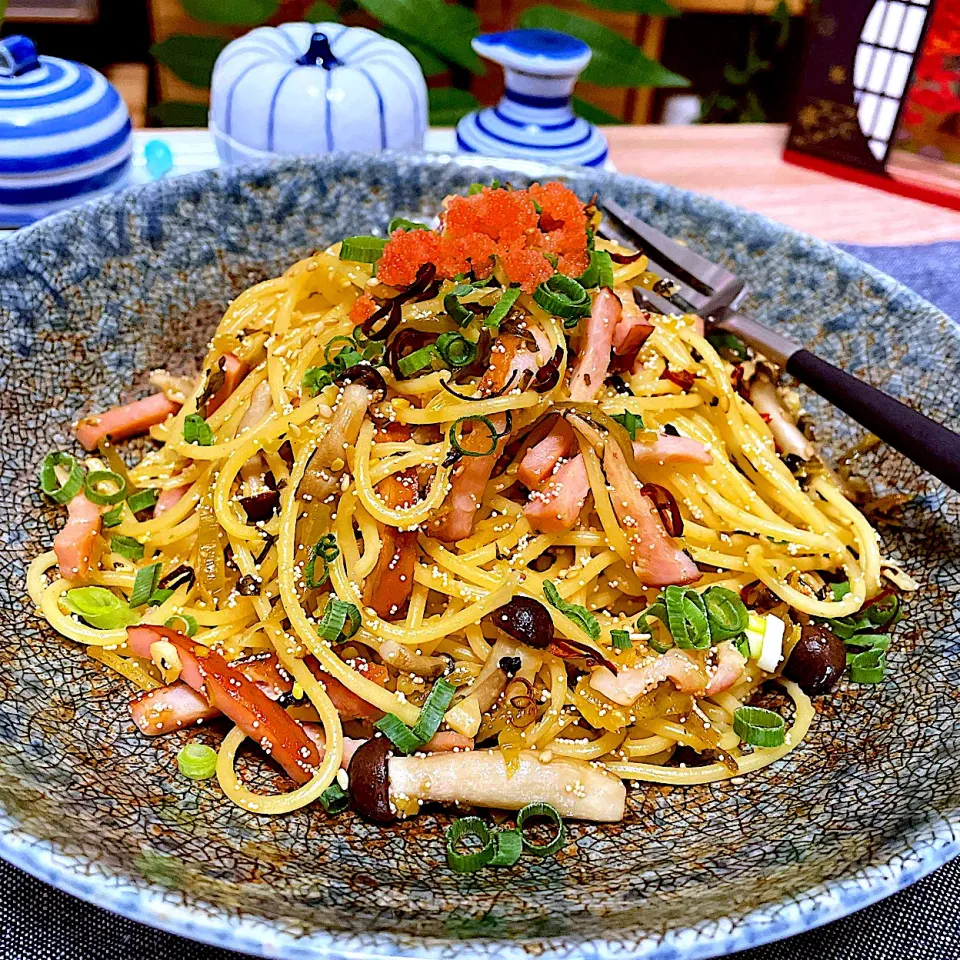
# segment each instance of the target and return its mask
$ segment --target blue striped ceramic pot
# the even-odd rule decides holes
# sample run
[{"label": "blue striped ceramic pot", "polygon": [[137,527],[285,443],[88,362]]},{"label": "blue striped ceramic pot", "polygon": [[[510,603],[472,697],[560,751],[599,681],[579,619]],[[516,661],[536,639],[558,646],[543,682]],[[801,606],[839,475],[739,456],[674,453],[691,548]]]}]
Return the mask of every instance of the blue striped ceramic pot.
[{"label": "blue striped ceramic pot", "polygon": [[600,166],[606,159],[608,150],[605,138],[593,125],[575,115],[571,107],[571,97],[577,78],[591,60],[591,49],[583,41],[565,34],[546,29],[519,29],[476,37],[471,43],[478,54],[504,66],[506,92],[497,106],[470,113],[457,124],[457,139],[461,150],[470,153],[555,163]]},{"label": "blue striped ceramic pot", "polygon": [[131,125],[128,111],[117,91],[100,73],[84,65],[52,57],[38,56],[32,42],[24,36],[13,36],[0,41],[0,227],[18,227],[112,187],[126,175],[131,157]]},{"label": "blue striped ceramic pot", "polygon": [[427,126],[427,90],[417,59],[401,45],[364,28],[353,28],[334,23],[287,23],[276,28],[260,27],[229,44],[218,57],[212,79],[209,123],[223,163],[234,164],[281,155],[316,155],[339,151],[421,150]]}]

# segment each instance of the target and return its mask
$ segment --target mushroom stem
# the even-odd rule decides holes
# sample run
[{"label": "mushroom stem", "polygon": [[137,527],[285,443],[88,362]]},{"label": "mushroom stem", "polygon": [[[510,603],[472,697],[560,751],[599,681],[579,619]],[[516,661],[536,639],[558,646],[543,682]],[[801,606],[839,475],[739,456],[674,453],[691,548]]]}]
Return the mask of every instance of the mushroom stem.
[{"label": "mushroom stem", "polygon": [[519,769],[508,777],[504,757],[498,749],[456,753],[433,754],[426,756],[391,756],[387,762],[390,796],[398,808],[406,808],[411,801],[461,804],[517,811],[532,802],[547,802],[554,806],[562,817],[615,823],[624,817],[626,789],[618,778],[581,760],[557,756],[545,763],[535,751],[525,750],[519,754]]},{"label": "mushroom stem", "polygon": [[385,640],[380,644],[379,653],[382,660],[398,670],[428,678],[434,678],[444,673],[450,663],[442,657],[434,656],[427,656],[415,653],[394,640]]}]

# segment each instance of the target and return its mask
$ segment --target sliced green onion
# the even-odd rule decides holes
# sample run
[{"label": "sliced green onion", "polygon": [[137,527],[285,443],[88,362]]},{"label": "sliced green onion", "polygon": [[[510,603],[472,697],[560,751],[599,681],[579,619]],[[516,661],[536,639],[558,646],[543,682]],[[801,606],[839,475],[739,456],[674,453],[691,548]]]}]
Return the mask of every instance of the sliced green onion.
[{"label": "sliced green onion", "polygon": [[217,752],[209,746],[191,741],[181,749],[177,756],[177,765],[181,774],[191,779],[196,780],[208,779],[216,774]]},{"label": "sliced green onion", "polygon": [[654,617],[666,626],[667,622],[667,614],[665,604],[659,600],[639,615],[636,625],[638,630],[643,633],[648,634],[650,638],[648,642],[652,649],[659,653],[664,653],[675,646],[672,636],[668,633],[669,642],[665,644],[659,640],[649,622],[648,617]]},{"label": "sliced green onion", "polygon": [[869,649],[854,656],[850,662],[851,680],[856,683],[867,684],[873,684],[881,682],[885,674],[887,663],[885,653],[882,649]]},{"label": "sliced green onion", "polygon": [[333,383],[333,379],[328,371],[321,367],[311,367],[306,372],[301,382],[302,388],[312,396],[316,396],[321,390]]},{"label": "sliced green onion", "polygon": [[[480,818],[471,816],[454,821],[446,831],[447,856],[449,867],[459,873],[470,873],[480,869],[491,862],[495,854],[495,844],[486,825]],[[480,848],[464,853],[458,852],[457,845],[466,837],[473,837],[481,843]]]},{"label": "sliced green onion", "polygon": [[[96,505],[114,505],[125,499],[127,491],[127,484],[125,478],[115,472],[107,470],[97,470],[88,474],[84,483],[84,490],[86,498]],[[104,483],[113,487],[112,491],[103,492],[100,488]]]},{"label": "sliced green onion", "polygon": [[372,236],[356,236],[343,238],[339,259],[345,261],[349,261],[369,263],[375,263],[380,257],[387,242],[385,239]]},{"label": "sliced green onion", "polygon": [[[449,435],[451,446],[457,455],[471,457],[480,457],[487,456],[495,452],[498,442],[502,435],[498,432],[496,427],[488,416],[465,416],[454,422],[450,428]],[[457,428],[463,424],[468,422],[481,424],[486,427],[490,435],[490,448],[484,451],[471,451],[463,448],[457,435]]]},{"label": "sliced green onion", "polygon": [[536,288],[533,294],[534,301],[549,313],[566,321],[572,321],[572,324],[565,322],[564,326],[575,326],[578,320],[590,314],[591,305],[588,293],[575,279],[561,274],[555,274]]},{"label": "sliced green onion", "polygon": [[[326,534],[310,550],[308,561],[304,569],[304,577],[305,585],[309,588],[316,588],[325,583],[329,575],[328,566],[339,556],[340,552],[334,534]],[[316,562],[318,557],[323,564],[323,568],[318,578],[315,573]]]},{"label": "sliced green onion", "polygon": [[389,713],[374,723],[375,728],[384,734],[394,745],[397,749],[406,754],[412,753],[419,749],[423,744],[407,725],[395,715]]},{"label": "sliced green onion", "polygon": [[484,327],[495,331],[499,331],[500,324],[504,320],[519,298],[521,291],[519,287],[510,287],[505,289],[493,308],[484,321]]},{"label": "sliced green onion", "polygon": [[324,357],[327,363],[333,363],[338,355],[331,356],[329,352],[333,349],[340,343],[344,345],[338,353],[348,349],[355,352],[356,343],[353,338],[345,335],[339,335],[332,338],[324,347]]},{"label": "sliced green onion", "polygon": [[662,595],[666,610],[666,625],[677,647],[684,649],[707,649],[711,644],[711,633],[705,603],[702,597],[693,590],[671,585],[664,590]]},{"label": "sliced green onion", "polygon": [[785,721],[779,714],[765,708],[750,706],[743,706],[734,711],[733,729],[743,742],[756,747],[779,747],[785,742]]},{"label": "sliced green onion", "polygon": [[183,438],[185,442],[202,446],[209,446],[213,444],[214,438],[212,430],[204,418],[195,413],[187,416],[184,421],[183,428]]},{"label": "sliced green onion", "polygon": [[422,223],[413,221],[400,217],[395,217],[390,220],[388,227],[388,233],[393,234],[397,229],[401,229],[407,232],[419,230],[429,230],[428,226]]},{"label": "sliced green onion", "polygon": [[552,606],[574,622],[593,640],[597,640],[601,634],[600,624],[596,617],[580,605],[572,604],[562,599],[553,581],[546,580],[543,586],[544,596]]},{"label": "sliced green onion", "polygon": [[147,601],[148,606],[153,607],[159,606],[173,595],[175,590],[171,588],[161,588],[154,591]]},{"label": "sliced green onion", "polygon": [[[59,504],[66,504],[76,496],[82,488],[84,483],[84,472],[73,456],[60,452],[51,452],[44,459],[40,468],[40,483],[42,492]],[[68,472],[68,479],[61,485],[55,471],[55,467],[61,467]]]},{"label": "sliced green onion", "polygon": [[153,596],[160,578],[161,563],[154,563],[137,571],[132,592],[130,597],[129,604],[132,609],[145,603]]},{"label": "sliced green onion", "polygon": [[438,354],[435,345],[429,345],[418,349],[403,357],[397,362],[397,366],[404,377],[409,377],[432,364],[433,358]]},{"label": "sliced green onion", "polygon": [[723,350],[727,351],[741,360],[746,360],[748,356],[745,344],[737,337],[728,331],[722,330],[719,330],[709,333],[706,339],[717,351]]},{"label": "sliced green onion", "polygon": [[748,625],[748,612],[743,602],[735,592],[721,586],[712,586],[702,594],[709,622],[712,643],[718,643],[737,636],[745,631]]},{"label": "sliced green onion", "polygon": [[[469,186],[467,193],[468,196],[472,196],[481,193],[486,186],[486,185],[478,182],[474,182]],[[491,182],[490,189],[497,189],[501,187],[501,182],[495,178]]]},{"label": "sliced green onion", "polygon": [[459,301],[458,297],[470,291],[472,287],[458,287],[444,296],[443,301],[444,310],[457,325],[461,327],[466,327],[475,319],[475,313],[467,308]]},{"label": "sliced green onion", "polygon": [[494,845],[495,849],[493,858],[489,862],[489,866],[512,866],[519,860],[523,850],[523,838],[520,830],[515,829],[498,830],[494,835]]},{"label": "sliced green onion", "polygon": [[159,498],[159,492],[155,487],[138,491],[128,498],[127,503],[131,511],[135,514],[141,511],[155,506]]},{"label": "sliced green onion", "polygon": [[611,419],[623,426],[627,432],[631,441],[636,440],[638,430],[644,429],[644,422],[641,416],[630,411],[625,411],[624,413],[612,415]]},{"label": "sliced green onion", "polygon": [[180,613],[169,618],[164,622],[164,626],[190,637],[194,637],[198,629],[198,622],[192,615]]},{"label": "sliced green onion", "polygon": [[426,744],[436,733],[451,702],[456,691],[456,687],[445,680],[439,678],[435,683],[423,705],[418,719],[411,732],[419,741],[421,745]]},{"label": "sliced green onion", "polygon": [[335,779],[323,792],[319,798],[320,801],[327,813],[334,815],[342,812],[350,805],[350,797],[348,792],[344,790]]},{"label": "sliced green onion", "polygon": [[850,638],[843,641],[846,646],[851,647],[862,647],[874,650],[887,651],[891,644],[891,639],[888,634],[866,633],[857,634]]},{"label": "sliced green onion", "polygon": [[587,270],[577,280],[584,288],[605,287],[612,289],[614,284],[613,263],[609,253],[592,249],[591,253],[590,264]]},{"label": "sliced green onion", "polygon": [[[552,805],[542,802],[535,802],[529,804],[519,811],[516,819],[517,827],[521,834],[524,846],[534,855],[542,857],[552,855],[562,848],[566,835],[564,823],[559,813]],[[553,838],[546,844],[534,843],[523,829],[528,820],[543,818],[552,821],[556,828],[556,832]]]},{"label": "sliced green onion", "polygon": [[64,600],[69,610],[78,615],[91,626],[97,629],[108,630],[117,629],[127,626],[138,619],[130,610],[126,603],[107,588],[96,586],[72,588],[64,593]]},{"label": "sliced green onion", "polygon": [[123,535],[117,535],[112,537],[110,542],[111,550],[129,559],[136,560],[142,559],[144,552],[144,545],[137,540],[131,537]]},{"label": "sliced green onion", "polygon": [[477,356],[477,345],[458,332],[449,332],[441,334],[437,339],[436,346],[442,359],[452,368],[458,368],[470,365]]},{"label": "sliced green onion", "polygon": [[[332,596],[328,601],[317,629],[321,637],[332,642],[337,642],[340,638],[347,639],[355,634],[360,627],[361,619],[359,610],[354,604],[344,601]],[[346,624],[349,619],[352,628],[348,634],[345,630]]]},{"label": "sliced green onion", "polygon": [[632,644],[629,631],[625,630],[615,629],[610,632],[612,644],[615,649],[623,650],[632,649]]},{"label": "sliced green onion", "polygon": [[834,601],[839,601],[849,594],[851,589],[849,582],[843,580],[843,582],[832,584],[830,586],[832,597]]},{"label": "sliced green onion", "polygon": [[121,503],[105,513],[102,518],[103,526],[110,528],[117,526],[122,522],[124,505]]}]

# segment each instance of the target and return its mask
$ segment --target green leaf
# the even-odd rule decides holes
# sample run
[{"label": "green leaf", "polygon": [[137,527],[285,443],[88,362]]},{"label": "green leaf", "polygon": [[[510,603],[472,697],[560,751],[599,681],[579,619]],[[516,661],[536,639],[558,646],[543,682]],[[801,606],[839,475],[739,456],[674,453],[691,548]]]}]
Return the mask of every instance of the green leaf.
[{"label": "green leaf", "polygon": [[790,12],[786,0],[780,0],[777,6],[771,14],[771,18],[779,27],[776,43],[777,49],[783,49],[785,46],[789,37],[790,29]]},{"label": "green leaf", "polygon": [[615,12],[639,14],[644,15],[669,17],[678,16],[681,12],[663,0],[587,0],[591,5],[599,9]]},{"label": "green leaf", "polygon": [[329,21],[334,22],[338,21],[338,15],[336,9],[330,4],[323,2],[315,2],[308,7],[303,16],[303,20],[307,22],[313,23]]},{"label": "green leaf", "polygon": [[449,64],[401,31],[393,30],[389,28],[384,28],[380,31],[383,36],[394,40],[404,46],[417,60],[425,77],[433,77],[441,74],[449,70]]},{"label": "green leaf", "polygon": [[574,97],[572,103],[575,113],[591,123],[605,125],[617,125],[625,123],[622,119],[583,99]]},{"label": "green leaf", "polygon": [[425,47],[445,60],[463,67],[477,74],[482,74],[484,70],[482,63],[470,45],[470,40],[478,31],[478,19],[474,12],[464,7],[446,4],[441,0],[358,0],[360,7],[385,25],[415,39],[418,44]]},{"label": "green leaf", "polygon": [[591,46],[594,56],[580,79],[602,86],[623,87],[680,87],[689,85],[689,81],[667,69],[645,55],[642,51],[621,35],[589,19],[572,14],[549,5],[542,5],[526,10],[520,18],[523,27],[553,29],[576,36]]},{"label": "green leaf", "polygon": [[451,87],[428,89],[428,95],[430,115],[430,124],[438,126],[453,126],[462,117],[479,106],[477,99],[467,91]]},{"label": "green leaf", "polygon": [[150,118],[162,127],[206,127],[208,122],[208,108],[206,104],[181,101],[165,101],[149,109]]},{"label": "green leaf", "polygon": [[5,16],[7,8],[7,0],[0,0],[0,23]]},{"label": "green leaf", "polygon": [[279,0],[181,0],[181,4],[186,12],[196,19],[212,23],[240,26],[254,26],[264,22],[274,15],[279,7]]},{"label": "green leaf", "polygon": [[227,41],[221,38],[175,34],[151,47],[150,52],[159,63],[169,68],[179,79],[198,87],[209,87],[214,64],[218,55],[226,45]]},{"label": "green leaf", "polygon": [[723,73],[724,79],[729,83],[736,86],[740,86],[746,84],[750,78],[749,74],[746,70],[742,70],[736,67],[731,64],[727,64],[724,68]]}]

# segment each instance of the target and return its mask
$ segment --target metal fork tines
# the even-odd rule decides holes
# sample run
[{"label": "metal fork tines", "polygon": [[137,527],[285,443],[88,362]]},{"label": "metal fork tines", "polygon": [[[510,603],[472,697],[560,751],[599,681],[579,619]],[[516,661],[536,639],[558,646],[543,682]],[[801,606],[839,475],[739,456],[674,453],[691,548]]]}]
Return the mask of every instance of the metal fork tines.
[{"label": "metal fork tines", "polygon": [[668,237],[660,231],[634,216],[614,201],[605,201],[602,206],[609,220],[600,229],[600,235],[629,247],[638,245],[647,256],[652,272],[671,284],[672,292],[665,292],[639,287],[634,291],[645,300],[651,308],[661,313],[692,312],[707,317],[733,305],[743,293],[744,285],[735,275]]}]

